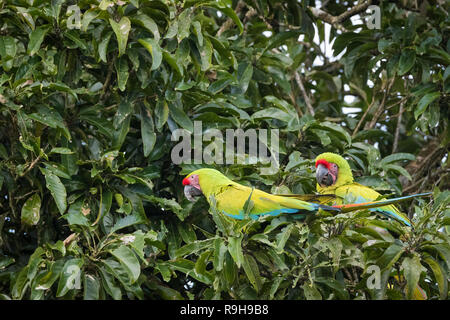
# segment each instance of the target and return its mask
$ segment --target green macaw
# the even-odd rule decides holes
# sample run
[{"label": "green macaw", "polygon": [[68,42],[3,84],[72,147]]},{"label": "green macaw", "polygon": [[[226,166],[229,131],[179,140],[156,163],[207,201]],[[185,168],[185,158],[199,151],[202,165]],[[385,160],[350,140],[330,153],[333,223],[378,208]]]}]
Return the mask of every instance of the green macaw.
[{"label": "green macaw", "polygon": [[[335,195],[334,203],[338,207],[346,207],[354,205],[352,204],[342,205],[343,199],[348,195],[355,199],[357,203],[369,202],[380,198],[382,196],[378,192],[366,186],[354,182],[353,176],[348,162],[339,154],[329,153],[323,153],[316,157],[315,162],[317,186],[317,191],[321,194],[326,194],[329,196]],[[408,226],[412,226],[410,219],[391,203],[397,202],[420,196],[431,195],[430,192],[396,198],[385,202],[386,205],[368,210],[379,213],[386,217],[394,219]],[[427,296],[424,290],[419,285],[415,288],[412,296],[414,300],[426,300]],[[395,279],[400,280],[396,274]],[[383,200],[377,202],[383,203]],[[394,202],[392,200],[398,200]]]},{"label": "green macaw", "polygon": [[[182,183],[185,187],[184,192],[188,200],[193,201],[199,196],[204,195],[211,206],[211,195],[214,196],[217,210],[222,213],[235,219],[245,219],[244,207],[249,198],[253,202],[253,206],[248,214],[250,218],[256,219],[261,216],[277,216],[284,213],[295,214],[297,218],[301,218],[310,213],[315,213],[320,209],[337,213],[371,208],[386,204],[386,200],[381,203],[376,201],[357,204],[350,204],[342,206],[328,206],[323,204],[310,202],[299,199],[297,195],[273,195],[260,190],[247,187],[233,181],[215,169],[203,168],[192,172],[183,179]],[[328,195],[324,195],[322,200],[321,197],[313,196],[316,201],[318,197],[321,202],[330,198]]]},{"label": "green macaw", "polygon": [[188,200],[193,201],[199,196],[204,195],[211,206],[211,194],[215,198],[217,210],[222,213],[232,218],[241,220],[245,218],[244,208],[246,201],[250,198],[254,204],[249,213],[250,218],[256,219],[261,216],[277,216],[283,213],[290,213],[303,214],[316,212],[320,209],[331,211],[340,212],[340,209],[320,204],[307,202],[297,199],[274,195],[236,183],[215,169],[204,168],[194,171],[184,178],[182,183],[185,187],[184,192]]},{"label": "green macaw", "polygon": [[[340,155],[328,152],[323,153],[316,157],[315,161],[317,185],[316,189],[321,194],[335,195],[334,205],[346,207],[362,203],[371,202],[382,198],[381,194],[371,188],[355,182],[352,173],[351,169],[347,161]],[[408,226],[412,225],[410,219],[396,208],[393,204],[410,198],[428,195],[432,193],[422,193],[388,200],[385,206],[378,207],[369,209],[370,211],[382,214],[384,216],[398,221]],[[350,204],[342,205],[343,200],[347,195],[354,199],[356,204]]]}]

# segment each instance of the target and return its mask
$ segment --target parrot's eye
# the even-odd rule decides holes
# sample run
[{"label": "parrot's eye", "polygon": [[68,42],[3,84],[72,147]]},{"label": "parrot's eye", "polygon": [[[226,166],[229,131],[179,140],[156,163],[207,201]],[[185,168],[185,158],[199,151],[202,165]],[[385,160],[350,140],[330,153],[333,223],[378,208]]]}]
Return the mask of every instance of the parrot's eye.
[{"label": "parrot's eye", "polygon": [[332,175],[336,178],[338,173],[338,166],[334,163],[330,163],[330,170],[329,170]]}]

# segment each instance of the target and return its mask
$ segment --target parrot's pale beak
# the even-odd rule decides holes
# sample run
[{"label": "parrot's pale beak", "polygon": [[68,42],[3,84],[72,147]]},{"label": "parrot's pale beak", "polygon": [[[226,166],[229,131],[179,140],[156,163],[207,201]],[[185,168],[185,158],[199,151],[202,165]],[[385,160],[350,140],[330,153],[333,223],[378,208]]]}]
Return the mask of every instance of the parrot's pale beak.
[{"label": "parrot's pale beak", "polygon": [[327,187],[332,185],[334,182],[334,180],[328,169],[323,165],[321,164],[319,164],[316,169],[316,179],[319,185],[323,187]]},{"label": "parrot's pale beak", "polygon": [[202,191],[190,185],[186,185],[184,188],[184,193],[187,199],[192,202],[196,201],[197,198],[202,195]]}]

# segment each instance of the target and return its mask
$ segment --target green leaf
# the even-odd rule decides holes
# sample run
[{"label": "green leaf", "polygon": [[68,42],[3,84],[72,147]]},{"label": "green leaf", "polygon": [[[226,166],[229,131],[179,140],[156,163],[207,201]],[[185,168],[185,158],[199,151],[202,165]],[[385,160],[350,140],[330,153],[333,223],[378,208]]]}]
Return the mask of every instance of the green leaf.
[{"label": "green leaf", "polygon": [[418,284],[420,277],[421,273],[426,270],[420,262],[420,257],[415,254],[412,258],[408,257],[404,258],[402,265],[401,264],[407,283],[407,296],[409,300],[413,297],[414,290]]},{"label": "green leaf", "polygon": [[402,167],[401,167],[397,165],[387,164],[388,165],[384,165],[383,167],[385,171],[389,171],[390,170],[395,171],[400,174],[404,176],[409,180],[412,181],[412,178],[408,171]]},{"label": "green leaf", "polygon": [[171,267],[173,269],[182,272],[203,283],[209,285],[213,282],[213,276],[208,272],[206,272],[202,274],[196,274],[194,270],[195,266],[195,263],[189,260],[185,259],[179,259],[181,258],[167,262],[167,265]]},{"label": "green leaf", "polygon": [[331,140],[327,133],[327,131],[316,129],[311,129],[311,133],[312,131],[320,140],[322,145],[325,146],[329,145],[331,142]]},{"label": "green leaf", "polygon": [[102,190],[98,214],[96,219],[94,223],[92,224],[93,226],[97,224],[103,217],[107,215],[110,210],[112,203],[112,192],[109,190]]},{"label": "green leaf", "polygon": [[332,289],[336,293],[339,298],[339,299],[348,300],[349,298],[349,294],[346,289],[344,283],[333,278],[325,278],[320,277],[315,279],[315,281],[327,286]]},{"label": "green leaf", "polygon": [[258,266],[254,258],[250,255],[245,255],[244,257],[243,255],[242,265],[247,276],[250,282],[253,286],[258,293],[261,289],[262,284]]},{"label": "green leaf", "polygon": [[132,18],[131,21],[138,24],[142,26],[152,33],[156,42],[158,42],[160,38],[160,35],[158,27],[154,20],[147,15],[145,14],[138,14]]},{"label": "green leaf", "polygon": [[122,100],[119,105],[118,109],[116,113],[113,121],[113,125],[115,129],[118,129],[126,118],[131,114],[134,109],[131,103],[132,102],[130,102],[126,100]]},{"label": "green leaf", "polygon": [[157,284],[155,289],[161,297],[162,299],[167,300],[184,300],[183,296],[177,291],[176,290],[166,286]]},{"label": "green leaf", "polygon": [[424,246],[423,248],[428,250],[432,253],[437,253],[441,258],[447,265],[447,268],[450,268],[450,245],[449,245],[445,243],[436,243],[438,244],[433,244]]},{"label": "green leaf", "polygon": [[87,45],[79,36],[78,32],[77,32],[73,30],[69,30],[65,32],[64,33],[64,37],[65,37],[71,40],[75,45],[76,46],[72,46],[71,44],[70,48],[79,48],[83,50],[87,50]]},{"label": "green leaf", "polygon": [[315,285],[311,285],[307,283],[305,283],[302,287],[305,296],[307,300],[322,300],[322,296],[320,293],[320,292]]},{"label": "green leaf", "polygon": [[54,262],[50,262],[48,263],[49,265],[48,270],[50,270],[46,272],[43,277],[39,279],[35,287],[36,290],[46,290],[50,289],[55,282],[60,277],[62,269],[63,269],[65,262],[65,261],[61,259]]},{"label": "green leaf", "polygon": [[131,23],[128,17],[122,17],[120,21],[117,24],[113,19],[109,19],[110,24],[116,36],[118,43],[119,53],[119,57],[123,55],[125,52],[128,39],[129,33],[131,29]]},{"label": "green leaf", "polygon": [[66,201],[67,195],[65,186],[61,182],[60,178],[47,169],[40,168],[41,172],[45,176],[46,184],[47,189],[49,189],[54,199],[60,213],[63,215],[67,207],[67,203]]},{"label": "green leaf", "polygon": [[133,214],[121,218],[116,221],[116,222],[109,231],[109,233],[113,233],[119,230],[133,225],[140,224],[144,222],[138,215]]},{"label": "green leaf", "polygon": [[105,63],[107,63],[107,52],[109,41],[113,33],[114,32],[108,32],[103,38],[99,44],[98,49],[98,53],[100,60],[104,62]]},{"label": "green leaf", "polygon": [[287,123],[288,122],[292,119],[291,115],[279,109],[271,107],[255,112],[251,117],[253,120],[262,119],[277,119],[283,121]]},{"label": "green leaf", "polygon": [[240,87],[242,91],[242,93],[244,93],[248,90],[249,83],[252,78],[253,72],[253,67],[251,63],[240,63],[238,67],[238,79]]},{"label": "green leaf", "polygon": [[21,222],[29,226],[35,225],[39,222],[40,216],[41,199],[37,193],[36,192],[33,196],[29,197],[25,203],[22,208],[21,215]]},{"label": "green leaf", "polygon": [[440,299],[444,300],[447,299],[448,293],[448,282],[445,275],[446,274],[444,268],[442,268],[440,264],[430,256],[428,256],[423,259],[423,260],[431,269],[435,277],[435,279],[438,285],[440,294]]},{"label": "green leaf", "polygon": [[228,240],[228,251],[232,257],[236,264],[239,269],[244,262],[244,258],[241,245],[242,241],[242,237],[229,237]]},{"label": "green leaf", "polygon": [[216,271],[222,271],[223,269],[225,257],[228,250],[227,246],[223,240],[218,238],[214,242],[214,247],[215,247],[213,264]]},{"label": "green leaf", "polygon": [[88,122],[90,124],[94,126],[98,129],[100,133],[104,134],[108,139],[112,140],[113,138],[112,134],[114,130],[112,123],[106,119],[102,118],[99,117],[93,114],[83,114],[79,116],[80,120],[84,120]]},{"label": "green leaf", "polygon": [[235,12],[231,7],[231,6],[230,2],[226,1],[219,1],[221,0],[213,2],[211,1],[205,4],[206,5],[215,8],[219,10],[229,17],[238,27],[240,31],[240,34],[242,34],[244,29],[243,23],[241,22],[239,18]]},{"label": "green leaf", "polygon": [[99,300],[100,283],[98,279],[93,275],[92,275],[85,273],[84,276],[84,294],[83,299],[86,300]]},{"label": "green leaf", "polygon": [[120,91],[125,91],[127,82],[129,77],[129,70],[128,61],[126,57],[121,57],[115,62],[115,66],[117,74],[118,84]]},{"label": "green leaf", "polygon": [[413,154],[407,153],[396,153],[389,155],[382,159],[381,162],[381,166],[383,166],[390,163],[402,160],[406,160],[413,161],[415,160],[415,156]]},{"label": "green leaf", "polygon": [[214,240],[215,239],[207,239],[205,240],[198,240],[187,244],[177,249],[176,250],[174,256],[177,257],[183,257],[189,254],[197,253],[198,252],[206,249],[213,246]]},{"label": "green leaf", "polygon": [[277,236],[277,245],[276,249],[279,254],[283,253],[286,243],[289,238],[294,227],[294,226],[295,225],[291,224],[282,229],[282,230]]},{"label": "green leaf", "polygon": [[262,55],[267,51],[273,48],[278,47],[285,43],[286,40],[292,38],[297,39],[303,31],[299,30],[289,30],[291,31],[286,31],[277,33],[272,37],[271,37],[269,42],[263,51],[261,55]]},{"label": "green leaf", "polygon": [[430,92],[432,93],[428,93],[422,97],[418,103],[417,107],[414,112],[414,116],[416,120],[424,111],[425,111],[429,104],[433,102],[435,100],[440,97],[441,93],[439,92]]},{"label": "green leaf", "polygon": [[185,243],[191,243],[197,240],[197,237],[195,232],[192,227],[192,226],[189,225],[179,224],[177,225],[177,229],[180,234],[180,235]]},{"label": "green leaf", "polygon": [[21,299],[23,296],[27,287],[29,286],[29,281],[27,277],[28,271],[28,267],[24,267],[18,274],[12,287],[11,292],[13,299]]},{"label": "green leaf", "polygon": [[170,113],[170,115],[176,123],[180,125],[183,128],[191,132],[193,132],[193,123],[191,119],[187,116],[182,107],[179,103],[175,102],[170,102],[169,101],[168,106]]},{"label": "green leaf", "polygon": [[398,73],[400,76],[405,74],[406,73],[414,66],[416,59],[416,55],[414,50],[407,49],[407,50],[402,51],[399,62]]},{"label": "green leaf", "polygon": [[9,36],[4,36],[0,37],[0,58],[2,58],[2,62],[4,71],[8,71],[13,67],[14,57],[16,56],[17,48],[16,43],[14,38]]},{"label": "green leaf", "polygon": [[139,262],[132,250],[131,250],[127,246],[123,245],[109,252],[117,258],[117,259],[128,273],[130,281],[130,284],[136,282],[139,276],[141,271]]},{"label": "green leaf", "polygon": [[86,32],[91,21],[95,19],[100,13],[94,8],[92,9],[90,9],[85,12],[84,12],[81,24],[81,30],[84,32]]},{"label": "green leaf", "polygon": [[403,253],[405,249],[404,247],[399,245],[399,244],[394,243],[388,247],[378,259],[375,264],[380,267],[383,270],[387,270],[391,268],[394,263],[398,260]]},{"label": "green leaf", "polygon": [[155,113],[155,124],[158,131],[161,131],[162,128],[167,121],[168,120],[169,112],[169,108],[167,102],[163,99],[159,99],[156,104],[155,110],[154,115]]},{"label": "green leaf", "polygon": [[74,258],[67,261],[62,269],[59,280],[56,295],[56,297],[61,297],[65,295],[70,290],[77,290],[81,289],[81,273],[82,275],[81,269],[84,263],[83,259],[79,258]]},{"label": "green leaf", "polygon": [[84,199],[80,199],[82,200],[77,200],[75,203],[71,204],[68,210],[68,212],[66,215],[62,216],[67,219],[69,225],[79,225],[89,227],[90,225],[89,221],[86,216],[82,213],[82,209],[84,201]]},{"label": "green leaf", "polygon": [[72,154],[75,153],[68,148],[58,147],[56,147],[51,149],[50,154],[54,153],[57,154]]},{"label": "green leaf", "polygon": [[31,56],[38,52],[43,41],[45,36],[50,29],[50,26],[46,25],[38,27],[30,33],[29,38],[30,40],[28,44],[27,53]]},{"label": "green leaf", "polygon": [[108,294],[115,300],[120,300],[122,295],[120,287],[118,287],[114,280],[113,276],[103,267],[100,267],[99,270],[100,270],[103,287]]},{"label": "green leaf", "polygon": [[206,266],[208,262],[208,259],[211,255],[211,251],[205,251],[199,256],[195,264],[194,269],[195,273],[198,275],[205,275],[206,273]]},{"label": "green leaf", "polygon": [[153,149],[155,145],[156,141],[156,134],[154,130],[153,120],[149,109],[142,107],[141,112],[141,136],[142,136],[144,156],[147,157]]},{"label": "green leaf", "polygon": [[347,131],[342,127],[333,123],[329,122],[324,122],[320,123],[320,128],[323,129],[330,131],[341,136],[347,143],[347,145],[351,145],[351,137]]},{"label": "green leaf", "polygon": [[11,264],[15,262],[14,258],[4,256],[0,258],[0,270],[4,269],[5,268]]},{"label": "green leaf", "polygon": [[148,38],[144,39],[139,39],[138,42],[147,49],[147,51],[151,54],[152,58],[152,66],[150,70],[156,70],[161,65],[162,59],[162,51],[158,43],[159,42],[154,39]]},{"label": "green leaf", "polygon": [[44,106],[37,106],[37,112],[26,116],[52,128],[61,128],[63,131],[66,138],[70,140],[71,136],[68,129],[65,124],[63,119],[59,113],[55,110]]}]

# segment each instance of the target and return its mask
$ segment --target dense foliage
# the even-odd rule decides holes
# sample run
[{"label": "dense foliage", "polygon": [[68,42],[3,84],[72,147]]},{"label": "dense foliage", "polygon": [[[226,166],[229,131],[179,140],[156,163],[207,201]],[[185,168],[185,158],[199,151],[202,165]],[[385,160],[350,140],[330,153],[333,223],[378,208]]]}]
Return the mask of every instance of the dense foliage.
[{"label": "dense foliage", "polygon": [[[431,299],[447,299],[450,264],[450,199],[448,166],[450,67],[449,9],[447,1],[323,1],[319,11],[315,1],[239,0],[153,0],[93,0],[76,1],[0,0],[0,299],[26,299],[409,299],[417,282]],[[183,196],[182,176],[203,165],[175,165],[171,158],[171,133],[179,127],[193,132],[193,120],[202,121],[204,133],[209,129],[280,129],[279,171],[272,175],[261,175],[261,164],[215,166],[236,181],[275,193],[313,193],[315,189],[313,158],[325,150],[339,153],[348,158],[357,181],[390,196],[432,190],[434,196],[400,205],[416,223],[413,230],[364,212],[335,215],[320,214],[300,221],[285,217],[234,221],[211,210],[204,199],[191,203]],[[351,15],[364,15],[369,3],[381,6],[381,29],[369,29],[365,23],[352,24]],[[380,267],[380,290],[368,288],[369,266]]]}]

